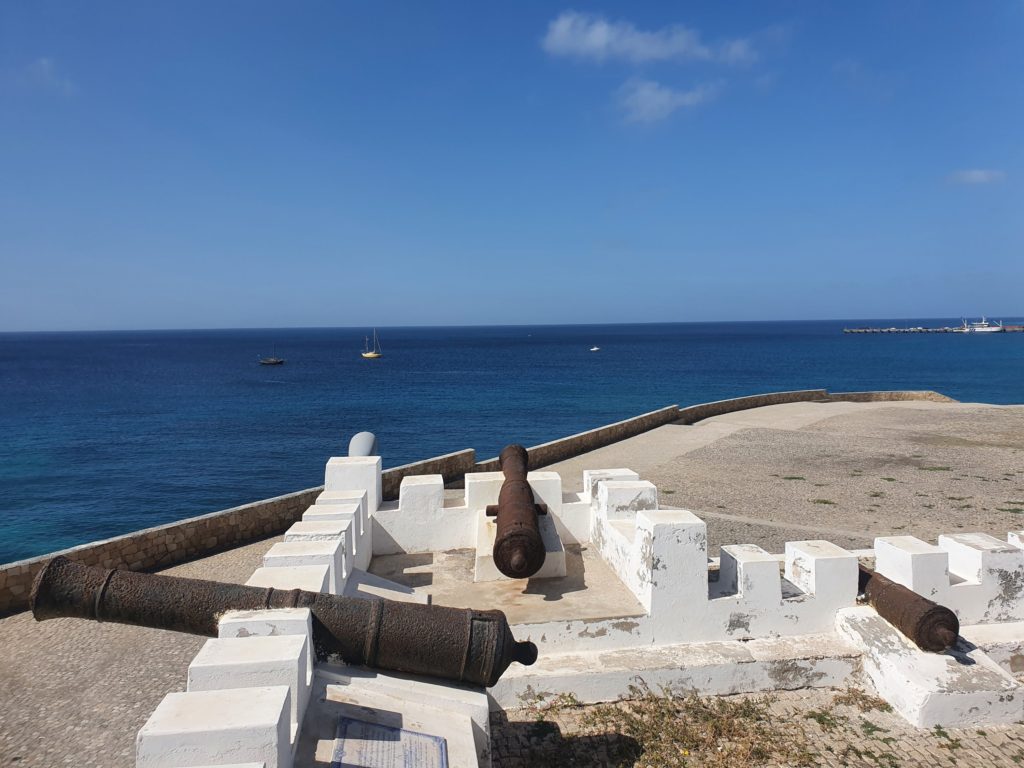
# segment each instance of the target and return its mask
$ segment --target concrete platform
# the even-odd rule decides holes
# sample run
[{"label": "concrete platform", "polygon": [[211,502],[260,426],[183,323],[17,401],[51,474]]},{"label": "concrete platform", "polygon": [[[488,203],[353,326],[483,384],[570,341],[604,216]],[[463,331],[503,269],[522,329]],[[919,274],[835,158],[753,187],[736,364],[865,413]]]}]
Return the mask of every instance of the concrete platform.
[{"label": "concrete platform", "polygon": [[541,622],[571,618],[578,619],[640,616],[644,611],[640,604],[608,567],[592,547],[569,545],[565,546],[567,575],[563,578],[473,582],[476,550],[468,549],[439,553],[377,556],[371,564],[370,573],[409,587],[418,593],[430,593],[434,604],[468,608],[499,608],[504,611],[510,623]]}]

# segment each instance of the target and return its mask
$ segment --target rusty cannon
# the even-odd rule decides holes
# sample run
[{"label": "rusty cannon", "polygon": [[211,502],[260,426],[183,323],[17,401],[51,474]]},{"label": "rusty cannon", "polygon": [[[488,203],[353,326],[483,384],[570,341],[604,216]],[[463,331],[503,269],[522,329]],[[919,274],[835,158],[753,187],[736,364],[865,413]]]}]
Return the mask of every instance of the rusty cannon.
[{"label": "rusty cannon", "polygon": [[943,652],[955,644],[959,635],[959,620],[952,610],[928,599],[868,568],[859,566],[859,592],[865,601],[875,609],[880,616],[886,620],[923,650],[938,653]]},{"label": "rusty cannon", "polygon": [[498,504],[486,507],[487,516],[496,518],[496,535],[493,550],[493,556],[496,567],[506,576],[516,579],[529,578],[541,568],[545,559],[545,548],[539,529],[538,515],[546,514],[546,508],[534,502],[533,492],[527,480],[528,456],[526,449],[522,445],[515,444],[504,447],[499,456],[499,466],[505,478],[499,492]]},{"label": "rusty cannon", "polygon": [[309,608],[312,614],[312,642],[317,660],[337,657],[347,663],[435,677],[457,682],[493,686],[513,661],[529,666],[537,659],[536,645],[514,640],[504,613],[408,603],[379,599],[370,600],[305,591],[255,587],[86,566],[58,556],[47,563],[34,580],[29,602],[36,620],[71,617],[143,626],[213,637],[217,637],[219,617],[229,610],[253,610],[277,608]]}]

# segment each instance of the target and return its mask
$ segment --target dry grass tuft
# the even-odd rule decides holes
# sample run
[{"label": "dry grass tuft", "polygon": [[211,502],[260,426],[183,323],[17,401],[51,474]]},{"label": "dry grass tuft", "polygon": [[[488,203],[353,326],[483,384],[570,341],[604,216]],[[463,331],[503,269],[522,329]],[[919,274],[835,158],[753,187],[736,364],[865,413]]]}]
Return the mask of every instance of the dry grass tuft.
[{"label": "dry grass tuft", "polygon": [[[630,687],[627,697],[620,702],[582,707],[570,698],[560,697],[548,702],[542,696],[526,702],[528,711],[540,722],[568,718],[574,721],[575,737],[601,737],[614,734],[621,738],[604,754],[608,765],[660,768],[670,766],[715,766],[733,768],[779,764],[796,766],[813,765],[815,761],[805,730],[799,722],[779,718],[770,711],[771,697],[722,697],[697,695],[675,696],[668,691],[654,692],[642,683]],[[548,744],[549,750],[538,750],[531,762],[536,765],[572,765],[579,754],[571,755],[572,745],[567,739],[562,746],[568,747],[570,755]]]}]

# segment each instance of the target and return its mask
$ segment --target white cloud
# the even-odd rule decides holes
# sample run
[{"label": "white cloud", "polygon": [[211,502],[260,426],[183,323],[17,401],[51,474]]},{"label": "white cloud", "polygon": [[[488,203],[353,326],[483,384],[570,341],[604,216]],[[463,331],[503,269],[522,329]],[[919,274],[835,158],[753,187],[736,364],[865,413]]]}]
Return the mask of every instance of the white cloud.
[{"label": "white cloud", "polygon": [[1003,171],[994,169],[968,169],[957,171],[949,175],[948,180],[954,183],[968,185],[977,185],[988,184],[998,182],[1004,179],[1006,174]]},{"label": "white cloud", "polygon": [[664,119],[679,109],[694,107],[715,97],[722,86],[717,83],[703,84],[689,90],[677,90],[650,80],[633,79],[626,82],[618,91],[618,103],[628,122],[648,123]]},{"label": "white cloud", "polygon": [[59,72],[54,61],[47,57],[41,57],[36,59],[22,69],[14,79],[21,87],[58,92],[64,94],[72,94],[76,89],[72,81]]},{"label": "white cloud", "polygon": [[734,63],[748,63],[757,59],[757,54],[749,40],[741,39],[731,40],[715,46],[704,43],[698,32],[681,25],[674,25],[651,31],[642,30],[625,21],[610,22],[602,16],[566,10],[550,23],[542,42],[543,49],[551,55],[601,61],[615,59],[637,62],[661,61],[685,59]]}]

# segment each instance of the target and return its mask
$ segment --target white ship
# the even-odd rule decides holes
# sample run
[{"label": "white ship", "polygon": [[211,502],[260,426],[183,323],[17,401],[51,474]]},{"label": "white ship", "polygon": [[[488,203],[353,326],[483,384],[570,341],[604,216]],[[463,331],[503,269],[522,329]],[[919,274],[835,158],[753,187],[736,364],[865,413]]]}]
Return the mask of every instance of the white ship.
[{"label": "white ship", "polygon": [[969,323],[964,319],[961,327],[954,329],[954,332],[961,333],[985,333],[1004,332],[1002,321],[1000,321],[996,324],[991,323],[983,316],[980,322],[975,322]]}]

